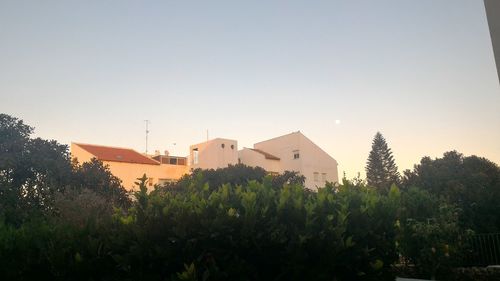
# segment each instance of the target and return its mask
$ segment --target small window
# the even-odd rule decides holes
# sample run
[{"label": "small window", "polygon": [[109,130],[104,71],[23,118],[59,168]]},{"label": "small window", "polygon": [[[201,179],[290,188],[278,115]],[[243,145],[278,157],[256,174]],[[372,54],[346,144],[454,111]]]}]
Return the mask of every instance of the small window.
[{"label": "small window", "polygon": [[318,172],[314,172],[314,181],[319,181],[319,173]]},{"label": "small window", "polygon": [[293,151],[293,159],[299,159],[300,158],[300,154],[298,150],[294,150],[296,151]]},{"label": "small window", "polygon": [[198,164],[199,158],[199,152],[197,148],[193,149],[193,165],[194,165]]},{"label": "small window", "polygon": [[231,145],[231,149],[235,150],[234,149],[234,145]]},{"label": "small window", "polygon": [[326,173],[322,173],[322,181],[326,181],[326,178],[327,174]]},{"label": "small window", "polygon": [[223,144],[225,143],[221,144],[221,146],[224,150],[225,147],[225,144]]},{"label": "small window", "polygon": [[153,186],[153,178],[149,178],[148,180],[148,184],[149,186]]}]

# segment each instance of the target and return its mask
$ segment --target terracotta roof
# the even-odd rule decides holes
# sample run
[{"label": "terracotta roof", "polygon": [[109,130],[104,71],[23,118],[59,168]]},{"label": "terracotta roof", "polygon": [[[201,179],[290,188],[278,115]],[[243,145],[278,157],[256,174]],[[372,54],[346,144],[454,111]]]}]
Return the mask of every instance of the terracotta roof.
[{"label": "terracotta roof", "polygon": [[264,155],[265,157],[265,159],[274,160],[279,160],[281,159],[273,155],[263,151],[259,149],[257,149],[249,148],[252,150],[259,153]]},{"label": "terracotta roof", "polygon": [[96,145],[82,144],[74,143],[88,152],[95,156],[98,160],[105,161],[123,162],[130,163],[156,165],[160,163],[132,149],[124,148],[109,147]]}]

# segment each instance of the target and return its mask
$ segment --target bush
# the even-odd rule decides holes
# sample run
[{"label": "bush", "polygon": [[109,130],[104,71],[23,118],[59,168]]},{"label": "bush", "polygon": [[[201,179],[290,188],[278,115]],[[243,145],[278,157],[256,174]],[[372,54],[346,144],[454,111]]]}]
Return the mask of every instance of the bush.
[{"label": "bush", "polygon": [[469,230],[462,229],[459,224],[460,209],[455,206],[439,200],[426,191],[413,187],[403,193],[400,211],[400,221],[399,225],[398,250],[408,264],[415,266],[414,273],[411,277],[432,278],[442,278],[448,275],[452,267],[460,265],[463,261],[467,252],[468,247],[467,240],[473,232]]},{"label": "bush", "polygon": [[[184,271],[184,276],[193,276],[189,272],[196,268],[196,276],[216,280],[302,280],[306,279],[323,280],[378,280],[390,276],[389,269],[396,256],[393,242],[394,236],[394,213],[388,199],[362,186],[351,186],[348,182],[342,186],[329,185],[315,193],[305,190],[302,185],[292,184],[276,188],[273,184],[273,177],[268,176],[258,181],[252,180],[242,185],[235,186],[227,184],[215,187],[197,180],[196,174],[193,180],[189,181],[184,192],[166,189],[152,194],[145,200],[137,200],[137,204],[126,213],[116,217],[128,231],[132,231],[141,243],[138,247],[142,252],[155,253],[153,257],[139,258],[139,263],[124,264],[120,267],[132,268],[131,275],[139,274],[142,268],[154,266],[159,278],[165,278],[175,272]],[[151,265],[151,259],[159,263]]]},{"label": "bush", "polygon": [[[56,199],[58,208],[65,213],[58,218],[27,223],[18,228],[2,224],[0,230],[0,274],[11,279],[32,279],[123,280],[386,280],[391,280],[390,265],[395,261],[394,236],[394,205],[390,197],[380,195],[364,186],[345,182],[340,186],[328,185],[316,193],[306,190],[299,184],[286,184],[279,188],[273,185],[273,177],[265,176],[260,181],[252,180],[237,186],[226,184],[213,188],[201,181],[190,180],[185,191],[179,192],[174,189],[149,194],[137,192],[132,208],[116,209],[113,215],[108,213],[98,199],[94,204],[95,193],[76,194],[64,199]],[[146,185],[145,177],[138,184]],[[81,206],[82,212],[76,212]]]}]

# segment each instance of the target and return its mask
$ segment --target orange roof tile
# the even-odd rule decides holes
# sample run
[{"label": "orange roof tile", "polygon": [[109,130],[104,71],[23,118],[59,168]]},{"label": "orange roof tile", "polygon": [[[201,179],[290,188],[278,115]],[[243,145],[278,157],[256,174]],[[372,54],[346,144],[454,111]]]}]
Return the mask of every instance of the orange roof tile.
[{"label": "orange roof tile", "polygon": [[160,165],[160,163],[132,149],[124,148],[120,148],[101,146],[97,145],[83,144],[75,144],[93,155],[99,160],[104,161],[108,161],[121,162],[143,164],[156,165]]}]

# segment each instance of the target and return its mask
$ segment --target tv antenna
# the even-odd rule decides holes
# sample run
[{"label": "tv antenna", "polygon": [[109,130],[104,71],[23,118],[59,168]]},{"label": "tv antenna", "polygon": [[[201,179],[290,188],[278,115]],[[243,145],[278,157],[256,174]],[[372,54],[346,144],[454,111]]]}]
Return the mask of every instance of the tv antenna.
[{"label": "tv antenna", "polygon": [[145,152],[147,155],[148,151],[148,136],[149,132],[148,125],[150,124],[150,120],[144,120],[146,129],[145,132]]}]

